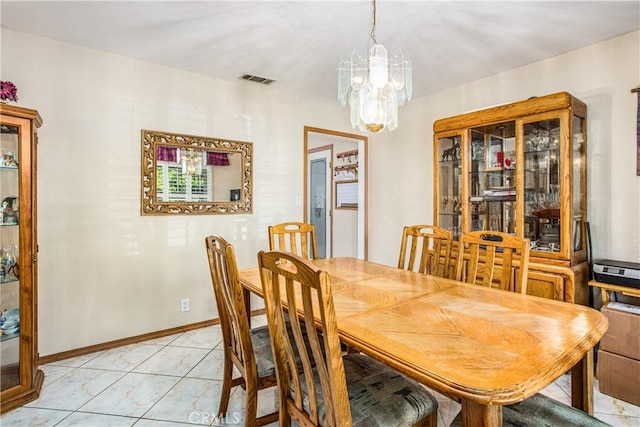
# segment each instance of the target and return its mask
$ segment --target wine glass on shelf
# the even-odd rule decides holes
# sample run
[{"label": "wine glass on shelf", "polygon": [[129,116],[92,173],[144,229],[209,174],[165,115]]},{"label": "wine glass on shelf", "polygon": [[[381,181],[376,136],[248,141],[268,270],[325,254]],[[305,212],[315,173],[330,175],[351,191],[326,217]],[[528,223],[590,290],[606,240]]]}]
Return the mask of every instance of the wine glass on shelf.
[{"label": "wine glass on shelf", "polygon": [[529,136],[529,140],[531,147],[532,151],[537,151],[541,138],[540,134],[540,130],[538,128],[534,128],[530,131]]}]

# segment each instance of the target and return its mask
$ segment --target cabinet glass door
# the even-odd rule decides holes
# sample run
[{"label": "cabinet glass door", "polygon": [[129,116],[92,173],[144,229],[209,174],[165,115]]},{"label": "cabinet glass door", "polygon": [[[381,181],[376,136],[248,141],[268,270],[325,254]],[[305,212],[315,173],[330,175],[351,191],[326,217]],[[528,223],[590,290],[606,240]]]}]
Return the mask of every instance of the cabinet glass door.
[{"label": "cabinet glass door", "polygon": [[467,152],[470,159],[469,180],[469,231],[486,230],[498,231],[516,235],[516,156],[515,123],[512,121],[471,129],[469,146]]},{"label": "cabinet glass door", "polygon": [[[560,150],[560,118],[555,118],[548,119],[525,123],[523,127],[525,168],[524,173],[525,205],[525,225],[524,236],[529,238],[532,243],[532,250],[556,253],[561,251],[561,221]],[[579,190],[576,195],[580,197]]]},{"label": "cabinet glass door", "polygon": [[586,241],[582,228],[586,220],[585,216],[586,206],[586,197],[584,196],[586,192],[586,170],[585,165],[586,153],[584,128],[585,120],[577,116],[573,116],[572,121],[572,145],[571,149],[572,155],[572,181],[573,185],[572,192],[572,234],[573,250],[578,251],[586,249]]},{"label": "cabinet glass door", "polygon": [[461,213],[462,209],[461,190],[461,135],[454,135],[438,138],[437,143],[439,183],[437,204],[438,210],[438,226],[446,229],[452,232],[455,240],[457,239],[461,230]]},{"label": "cabinet glass door", "polygon": [[19,365],[20,355],[20,285],[18,260],[19,246],[19,210],[19,164],[18,153],[20,131],[18,126],[2,124],[0,138],[0,290],[0,334],[1,391],[20,385]]}]

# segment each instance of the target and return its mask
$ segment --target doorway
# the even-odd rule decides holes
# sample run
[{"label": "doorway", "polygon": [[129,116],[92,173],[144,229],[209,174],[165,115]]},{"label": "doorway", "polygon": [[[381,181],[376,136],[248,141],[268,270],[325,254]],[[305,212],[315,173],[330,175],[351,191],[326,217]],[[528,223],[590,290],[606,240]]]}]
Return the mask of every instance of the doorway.
[{"label": "doorway", "polygon": [[[367,148],[368,138],[365,136],[312,127],[304,127],[304,220],[315,225],[318,250],[324,246],[326,257],[336,257],[345,256],[368,259],[367,210],[367,181],[368,165]],[[357,188],[357,203],[342,204],[336,198],[336,183],[341,182],[340,164],[344,163],[344,159],[338,159],[344,152],[356,152],[357,166],[355,172],[357,176],[348,185],[350,193]]]}]

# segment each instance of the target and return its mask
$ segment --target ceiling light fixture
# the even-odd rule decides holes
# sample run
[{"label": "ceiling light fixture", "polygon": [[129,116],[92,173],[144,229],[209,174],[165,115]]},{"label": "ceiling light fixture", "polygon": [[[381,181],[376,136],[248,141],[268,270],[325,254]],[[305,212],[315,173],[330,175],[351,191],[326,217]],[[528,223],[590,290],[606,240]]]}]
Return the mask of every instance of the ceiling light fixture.
[{"label": "ceiling light fixture", "polygon": [[403,105],[411,99],[412,93],[412,69],[409,57],[401,52],[395,53],[389,56],[383,45],[377,43],[375,35],[376,25],[376,2],[373,0],[372,26],[371,33],[372,44],[368,57],[357,50],[352,53],[350,57],[340,61],[338,73],[338,101],[343,106],[350,105],[352,126],[362,131],[378,132],[384,129],[391,131],[398,127],[398,107]]}]

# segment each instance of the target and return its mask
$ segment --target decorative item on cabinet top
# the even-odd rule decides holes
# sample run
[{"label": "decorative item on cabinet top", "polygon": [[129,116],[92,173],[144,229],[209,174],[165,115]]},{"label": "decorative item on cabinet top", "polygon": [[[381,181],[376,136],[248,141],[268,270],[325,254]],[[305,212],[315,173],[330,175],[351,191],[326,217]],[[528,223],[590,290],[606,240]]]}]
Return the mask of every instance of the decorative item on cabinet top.
[{"label": "decorative item on cabinet top", "polygon": [[18,100],[17,93],[17,88],[12,82],[8,81],[0,81],[0,102],[5,103],[11,101],[15,102]]},{"label": "decorative item on cabinet top", "polygon": [[157,131],[141,130],[142,150],[142,192],[141,215],[190,214],[229,214],[252,213],[252,181],[253,143]]}]

